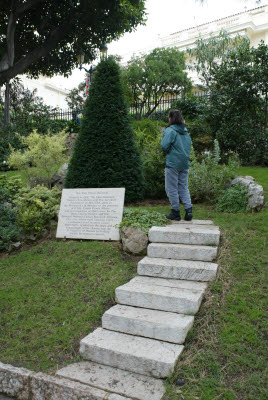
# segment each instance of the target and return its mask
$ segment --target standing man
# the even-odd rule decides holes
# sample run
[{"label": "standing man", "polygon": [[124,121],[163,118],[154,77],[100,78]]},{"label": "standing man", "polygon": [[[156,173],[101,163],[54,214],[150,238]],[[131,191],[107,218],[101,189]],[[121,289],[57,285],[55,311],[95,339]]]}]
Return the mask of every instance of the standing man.
[{"label": "standing man", "polygon": [[174,109],[169,111],[169,124],[163,135],[161,146],[162,150],[166,153],[165,174],[165,189],[171,205],[171,213],[165,217],[169,219],[179,221],[181,220],[180,211],[180,200],[185,209],[185,215],[184,219],[187,221],[191,221],[193,217],[191,199],[188,187],[188,178],[190,157],[191,145],[191,139],[186,128],[184,120],[179,110]]}]

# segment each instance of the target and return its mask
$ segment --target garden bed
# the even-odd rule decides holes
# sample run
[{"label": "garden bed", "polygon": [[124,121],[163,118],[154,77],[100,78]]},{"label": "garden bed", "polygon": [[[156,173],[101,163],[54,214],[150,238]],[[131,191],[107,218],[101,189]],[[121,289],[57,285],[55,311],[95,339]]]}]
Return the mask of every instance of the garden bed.
[{"label": "garden bed", "polygon": [[[140,258],[123,254],[118,243],[88,241],[54,240],[45,241],[16,253],[2,257],[0,261],[0,306],[1,315],[0,360],[5,363],[28,368],[37,371],[53,372],[65,365],[79,360],[79,341],[85,336],[101,324],[101,317],[104,311],[114,304],[114,291],[116,287],[130,280],[136,273],[137,263]],[[214,207],[206,205],[194,205],[194,219],[211,219],[221,228],[222,236],[219,258],[220,269],[217,281],[209,285],[209,290],[201,308],[195,319],[194,327],[186,339],[184,351],[173,376],[168,379],[166,399],[173,400],[188,399],[212,400],[218,398],[240,400],[266,399],[267,394],[264,377],[266,361],[266,347],[264,315],[265,305],[265,283],[267,279],[267,208],[259,213],[231,214],[215,212]],[[262,168],[241,168],[239,174],[254,176],[268,194],[268,171]],[[155,205],[151,203],[142,209],[154,210],[164,214],[170,209],[168,205]],[[181,377],[185,383],[183,387],[173,385]]]}]

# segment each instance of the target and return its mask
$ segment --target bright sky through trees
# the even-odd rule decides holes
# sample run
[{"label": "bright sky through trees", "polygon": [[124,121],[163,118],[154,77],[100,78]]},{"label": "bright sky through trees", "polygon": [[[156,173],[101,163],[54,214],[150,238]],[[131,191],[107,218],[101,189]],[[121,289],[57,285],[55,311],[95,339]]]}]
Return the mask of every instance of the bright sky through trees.
[{"label": "bright sky through trees", "polygon": [[[147,0],[146,5],[148,16],[146,26],[139,26],[134,33],[125,34],[122,38],[115,42],[108,44],[108,54],[116,54],[130,58],[132,54],[143,49],[152,49],[158,46],[158,35],[162,36],[192,27],[237,13],[266,4],[268,0],[261,0],[258,4],[256,0],[204,0],[203,4],[198,0]],[[55,83],[60,84],[64,87],[70,89],[78,85],[84,78],[84,71],[75,70],[70,78],[66,79],[58,77],[54,77]]]}]

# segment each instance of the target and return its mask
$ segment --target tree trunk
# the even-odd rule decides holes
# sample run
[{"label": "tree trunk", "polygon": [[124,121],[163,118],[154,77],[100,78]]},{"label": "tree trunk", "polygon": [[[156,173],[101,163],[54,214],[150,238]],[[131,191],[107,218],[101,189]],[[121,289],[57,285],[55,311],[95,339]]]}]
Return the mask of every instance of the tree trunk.
[{"label": "tree trunk", "polygon": [[9,80],[7,80],[6,83],[5,97],[4,112],[4,126],[7,127],[7,126],[10,122],[10,87]]}]

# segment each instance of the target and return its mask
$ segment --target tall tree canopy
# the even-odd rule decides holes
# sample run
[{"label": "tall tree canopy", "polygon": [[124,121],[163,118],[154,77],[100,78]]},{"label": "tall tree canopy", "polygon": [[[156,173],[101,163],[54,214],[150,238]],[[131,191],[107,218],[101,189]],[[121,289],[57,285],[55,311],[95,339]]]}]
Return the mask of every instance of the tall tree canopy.
[{"label": "tall tree canopy", "polygon": [[212,82],[212,77],[214,69],[226,59],[228,58],[228,55],[231,50],[236,48],[241,45],[245,45],[245,46],[249,43],[249,39],[247,37],[243,37],[239,35],[232,37],[227,31],[223,30],[216,36],[211,34],[209,38],[202,38],[198,39],[195,43],[195,47],[187,50],[187,52],[190,56],[190,64],[188,68],[196,70],[202,83],[201,87],[205,90],[209,90]]},{"label": "tall tree canopy", "polygon": [[210,105],[211,121],[216,129],[216,136],[218,140],[222,151],[226,153],[233,151],[238,153],[243,163],[247,164],[268,165],[268,128],[267,124],[268,98],[268,45],[261,42],[257,48],[250,47],[249,43],[242,44],[237,48],[231,50],[226,58],[222,63],[215,67],[212,73],[212,79],[210,99]]},{"label": "tall tree canopy", "polygon": [[191,88],[191,82],[185,71],[186,67],[184,53],[179,51],[175,48],[156,48],[148,54],[143,57],[133,57],[122,71],[123,80],[130,93],[137,112],[140,116],[145,106],[146,112],[145,117],[148,117],[157,107],[166,94],[180,94],[185,92]]},{"label": "tall tree canopy", "polygon": [[96,51],[102,42],[108,42],[117,38],[123,33],[132,31],[136,26],[144,21],[145,11],[144,0],[0,0],[0,85],[19,74],[26,73],[34,77],[43,74],[50,76],[57,73],[61,73],[67,76],[76,65],[76,52],[81,48],[86,54],[86,61],[90,61],[96,57]]}]

